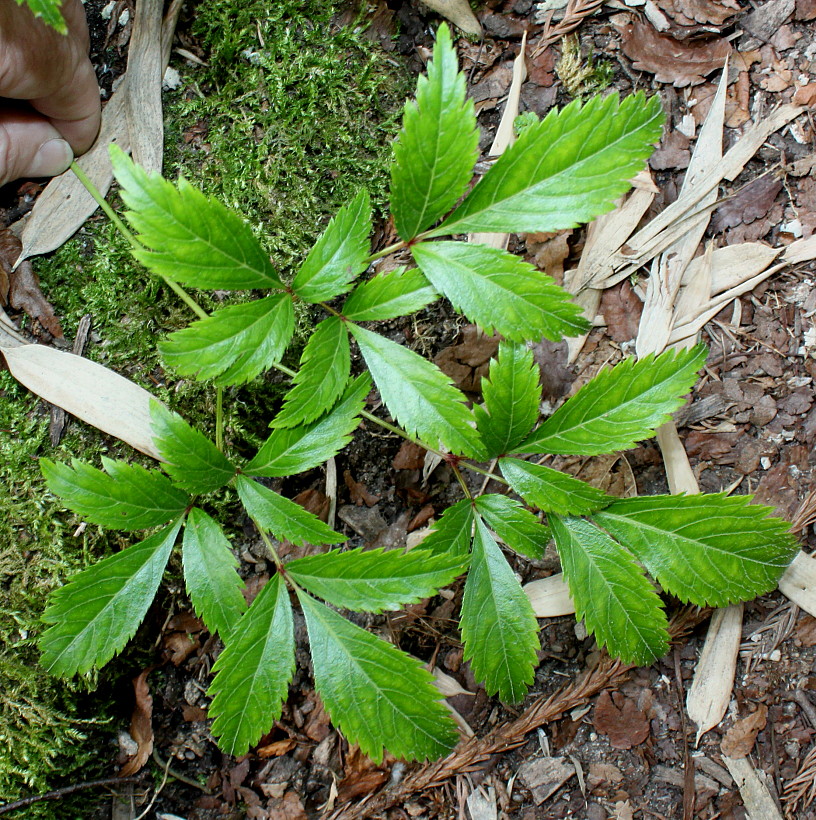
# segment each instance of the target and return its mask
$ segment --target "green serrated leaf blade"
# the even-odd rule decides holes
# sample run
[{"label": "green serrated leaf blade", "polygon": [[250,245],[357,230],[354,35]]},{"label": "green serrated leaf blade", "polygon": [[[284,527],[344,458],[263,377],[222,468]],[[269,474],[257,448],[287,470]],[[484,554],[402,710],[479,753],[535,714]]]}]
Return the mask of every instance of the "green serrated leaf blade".
[{"label": "green serrated leaf blade", "polygon": [[294,331],[294,311],[291,297],[287,294],[277,294],[251,302],[227,306],[216,311],[208,318],[196,321],[184,329],[173,333],[159,344],[159,350],[167,366],[182,375],[193,376],[199,380],[213,380],[216,385],[223,386],[239,385],[248,382],[280,360],[288,345]]},{"label": "green serrated leaf blade", "polygon": [[699,345],[693,348],[666,352],[658,356],[649,355],[637,361],[630,358],[612,368],[603,370],[541,424],[516,450],[522,452],[597,455],[630,448],[637,442],[653,435],[656,428],[669,420],[671,413],[683,404],[683,397],[696,381],[696,374],[705,362],[706,347]]},{"label": "green serrated leaf blade", "polygon": [[362,752],[377,762],[383,759],[383,747],[397,758],[416,760],[439,757],[451,749],[457,738],[455,727],[432,682],[432,677],[417,660],[355,625],[299,589],[298,596],[305,616],[313,661],[315,686],[333,721],[350,742],[358,744]]},{"label": "green serrated leaf blade", "polygon": [[331,299],[347,290],[356,277],[366,269],[369,252],[369,237],[372,231],[370,198],[367,192],[363,189],[352,202],[340,209],[316,243],[301,266],[292,283],[292,289],[303,300],[314,303]]},{"label": "green serrated leaf blade", "polygon": [[315,467],[338,453],[350,441],[352,433],[359,423],[359,416],[365,405],[365,399],[371,388],[371,381],[367,374],[360,374],[346,389],[342,397],[329,413],[314,422],[289,428],[277,428],[270,436],[244,470],[247,475],[263,477],[289,476]]},{"label": "green serrated leaf blade", "polygon": [[499,159],[450,217],[429,235],[438,236],[472,232],[548,232],[574,227],[612,209],[616,199],[630,187],[629,180],[640,170],[652,151],[652,144],[660,139],[663,118],[659,95],[647,100],[641,92],[618,102],[617,95],[597,96],[584,103],[577,99],[560,111],[553,111],[541,122],[524,129],[519,138]]},{"label": "green serrated leaf blade", "polygon": [[386,406],[407,432],[417,435],[434,447],[442,446],[453,452],[478,457],[484,455],[484,449],[477,432],[472,426],[473,416],[466,406],[464,396],[437,367],[409,349],[389,340],[378,334],[350,323],[349,328],[357,343]]},{"label": "green serrated leaf blade", "polygon": [[316,516],[299,505],[264,486],[258,482],[241,475],[235,478],[235,485],[242,503],[250,517],[254,519],[260,527],[270,532],[278,539],[285,539],[296,545],[308,544],[335,544],[346,540],[346,537],[334,531]]},{"label": "green serrated leaf blade", "polygon": [[45,23],[53,28],[59,33],[64,35],[68,33],[67,25],[61,13],[62,0],[15,0],[19,6],[25,3],[36,17],[40,17]]},{"label": "green serrated leaf blade", "polygon": [[236,468],[212,442],[198,430],[193,428],[177,414],[157,402],[151,402],[151,425],[154,435],[154,443],[164,462],[163,467],[177,485],[192,493],[205,493],[214,491],[228,483],[236,472]]},{"label": "green serrated leaf blade", "polygon": [[219,747],[227,754],[242,755],[266,733],[280,716],[295,666],[295,647],[292,609],[287,588],[281,576],[276,574],[263,588],[249,609],[240,619],[228,643],[213,667],[216,674],[208,693],[213,699],[208,712],[215,718],[210,731],[218,738]]},{"label": "green serrated leaf blade", "polygon": [[799,549],[786,521],[771,516],[772,508],[750,504],[751,496],[727,496],[723,494],[667,495],[635,498],[618,501],[593,516],[594,520],[626,546],[667,591],[683,600],[703,606],[723,607],[738,601],[748,600],[773,589],[782,574]]},{"label": "green serrated leaf blade", "polygon": [[460,625],[464,647],[464,659],[470,661],[472,670],[477,679],[483,682],[488,695],[498,693],[503,701],[514,703],[521,701],[534,677],[534,670],[538,663],[537,652],[540,647],[537,622],[530,603],[514,573],[481,519],[476,516],[471,564],[465,587],[460,619]]},{"label": "green serrated leaf blade", "polygon": [[519,444],[532,429],[538,419],[541,390],[539,383],[539,373],[534,361],[532,351],[523,346],[502,341],[500,345],[497,358],[491,362],[488,377],[481,380],[484,406],[475,405],[473,410],[478,430],[491,458],[504,454]]},{"label": "green serrated leaf blade", "polygon": [[647,664],[668,651],[669,641],[666,616],[659,597],[632,555],[605,533],[584,519],[551,516],[550,521],[567,583],[576,606],[576,616],[585,622],[587,629],[594,634],[599,644],[606,645],[610,653],[628,663]]},{"label": "green serrated leaf blade", "polygon": [[409,269],[399,268],[379,275],[358,285],[345,302],[342,312],[345,317],[353,321],[371,321],[384,320],[414,313],[437,299],[438,295],[418,269]]},{"label": "green serrated leaf blade", "polygon": [[545,512],[561,515],[587,515],[611,503],[613,499],[600,490],[578,479],[548,467],[512,458],[502,458],[498,461],[503,475],[513,489],[517,493],[529,504]]},{"label": "green serrated leaf blade", "polygon": [[464,75],[459,72],[456,54],[447,25],[439,26],[432,60],[428,66],[428,75],[419,77],[415,101],[409,101],[405,108],[402,128],[394,147],[395,159],[391,173],[391,205],[397,231],[403,240],[410,240],[446,213],[466,190],[478,155],[478,133],[472,100],[466,99]]},{"label": "green serrated leaf blade", "polygon": [[336,550],[295,560],[287,564],[287,573],[306,590],[337,607],[354,611],[379,612],[398,609],[405,605],[419,602],[447,585],[464,570],[464,562],[461,557],[453,557],[449,554],[434,555],[422,549],[416,549],[406,553],[396,550],[373,549],[364,552],[360,549],[346,551]]},{"label": "green serrated leaf blade", "polygon": [[187,590],[196,612],[202,619],[210,632],[218,632],[224,642],[228,640],[246,607],[246,603],[241,591],[245,586],[236,569],[239,565],[221,528],[214,520],[200,509],[194,508],[188,513],[183,536],[182,559]]},{"label": "green serrated leaf blade", "polygon": [[310,337],[303,351],[298,372],[293,380],[294,385],[287,394],[282,408],[273,421],[274,427],[290,427],[311,422],[324,413],[337,401],[348,383],[350,372],[350,350],[348,334],[339,317],[331,316],[319,323]]},{"label": "green serrated leaf blade", "polygon": [[266,253],[242,218],[214,199],[207,197],[181,177],[176,187],[157,174],[149,174],[133,163],[117,145],[111,145],[110,154],[115,176],[121,187],[121,196],[128,209],[126,217],[149,250],[133,250],[134,256],[154,273],[197,288],[234,290],[260,288],[279,288],[283,286]]},{"label": "green serrated leaf blade", "polygon": [[149,471],[139,465],[110,460],[102,456],[105,473],[84,462],[74,459],[71,467],[43,458],[39,462],[49,490],[62,499],[68,507],[89,522],[118,530],[131,531],[162,525],[182,514],[189,503],[189,497],[158,471]]},{"label": "green serrated leaf blade", "polygon": [[108,662],[136,632],[155,596],[181,524],[180,520],[144,540],[87,568],[52,593],[42,619],[51,625],[40,638],[41,664],[52,674],[62,677],[83,674]]},{"label": "green serrated leaf blade", "polygon": [[421,543],[421,549],[436,554],[449,554],[458,558],[465,558],[470,552],[474,518],[473,503],[468,499],[463,499],[445,510],[430,532]]},{"label": "green serrated leaf blade", "polygon": [[476,499],[474,505],[486,524],[493,530],[502,542],[514,550],[533,559],[540,559],[551,536],[549,528],[541,524],[533,513],[524,509],[519,502],[506,496],[495,494],[486,494]]},{"label": "green serrated leaf blade", "polygon": [[542,337],[556,341],[566,336],[576,336],[589,330],[590,326],[582,316],[582,309],[571,301],[571,296],[549,277],[528,263],[504,250],[479,244],[460,242],[424,242],[415,245],[411,250],[416,263],[434,287],[448,299],[456,309],[462,312],[488,334],[497,332],[513,342],[540,341]]}]

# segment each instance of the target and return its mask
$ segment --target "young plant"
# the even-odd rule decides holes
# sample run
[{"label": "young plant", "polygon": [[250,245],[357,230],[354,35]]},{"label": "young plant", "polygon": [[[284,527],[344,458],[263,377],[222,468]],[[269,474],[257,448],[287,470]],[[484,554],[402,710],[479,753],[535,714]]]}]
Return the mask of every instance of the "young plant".
[{"label": "young plant", "polygon": [[[213,381],[220,409],[223,389],[247,383],[272,367],[290,374],[293,383],[262,447],[247,463],[224,450],[222,413],[217,414],[215,443],[157,403],[152,415],[160,470],[105,459],[101,470],[76,460],[71,466],[41,462],[49,488],[85,520],[116,529],[152,531],[144,540],[86,570],[53,595],[43,619],[51,625],[40,640],[45,668],[58,675],[80,674],[106,663],[131,637],[151,604],[179,532],[187,590],[198,615],[225,643],[210,690],[213,733],[226,753],[246,753],[280,714],[295,664],[293,599],[305,617],[316,688],[337,727],[376,760],[387,750],[401,758],[437,757],[451,747],[457,735],[421,662],[355,625],[336,610],[382,613],[423,599],[466,572],[460,624],[466,659],[489,693],[520,702],[533,679],[540,642],[537,619],[501,547],[535,560],[554,537],[579,617],[609,651],[629,662],[646,663],[668,650],[667,615],[647,572],[669,593],[700,605],[723,606],[771,590],[796,549],[786,524],[742,495],[662,496],[621,500],[538,462],[544,454],[596,455],[629,448],[654,433],[682,403],[706,357],[702,347],[629,361],[602,372],[540,424],[538,372],[527,344],[586,331],[580,310],[548,276],[504,250],[450,240],[465,232],[551,231],[576,225],[607,211],[642,165],[661,131],[659,101],[639,94],[620,102],[613,96],[573,104],[524,129],[518,140],[468,193],[477,151],[477,125],[447,28],[441,26],[429,69],[406,108],[392,168],[391,209],[400,242],[371,255],[371,205],[363,191],[337,214],[290,281],[278,272],[243,220],[181,179],[176,186],[133,165],[120,150],[111,150],[137,260],[170,283],[202,317],[159,344],[166,363],[180,375]],[[334,548],[347,538],[263,483],[313,469],[346,447],[363,417],[442,455],[461,482],[465,497],[445,511],[419,549],[409,552]],[[421,310],[441,296],[484,330],[504,337],[483,385],[483,405],[472,406],[435,365],[368,326]],[[234,491],[274,557],[276,573],[247,610],[229,540],[205,510],[208,494],[226,487]],[[296,301],[322,307],[326,314],[305,344],[297,373],[279,363],[292,338]],[[263,290],[263,297],[205,314],[180,287]],[[484,463],[496,458],[507,492],[471,497],[461,470],[485,473]],[[405,247],[413,265],[360,280],[374,259]],[[325,552],[284,563],[270,537],[328,547]],[[372,381],[396,425],[364,410]],[[368,372],[351,377],[352,344],[361,354]]]}]

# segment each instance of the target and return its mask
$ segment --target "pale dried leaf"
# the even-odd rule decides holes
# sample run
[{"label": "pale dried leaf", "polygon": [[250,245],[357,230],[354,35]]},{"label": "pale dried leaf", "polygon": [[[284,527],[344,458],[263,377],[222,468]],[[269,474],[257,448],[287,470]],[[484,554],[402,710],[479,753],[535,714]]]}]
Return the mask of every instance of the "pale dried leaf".
[{"label": "pale dried leaf", "polygon": [[425,5],[448,20],[465,33],[478,37],[482,37],[482,28],[472,11],[467,0],[423,0]]},{"label": "pale dried leaf", "polygon": [[671,420],[656,430],[657,439],[664,461],[669,487],[672,494],[682,493],[695,494],[699,493],[699,488],[696,478],[688,460],[688,456],[682,442],[679,437],[675,423]]},{"label": "pale dried leaf", "polygon": [[496,798],[495,789],[491,787],[486,791],[480,787],[469,794],[466,800],[467,808],[470,816],[470,820],[498,820],[498,809]]},{"label": "pale dried leaf", "polygon": [[736,782],[746,810],[749,816],[758,820],[782,820],[782,816],[777,807],[766,784],[760,777],[750,762],[747,757],[739,758],[733,758],[723,755],[723,761]]},{"label": "pale dried leaf", "polygon": [[576,610],[575,604],[570,595],[569,588],[561,572],[546,578],[531,582],[523,586],[523,590],[529,599],[536,617],[542,618],[549,617],[556,617],[573,614]]},{"label": "pale dried leaf", "polygon": [[458,695],[475,695],[475,693],[463,688],[455,678],[441,670],[439,667],[435,667],[432,671],[434,678],[433,683],[442,695],[446,698]]},{"label": "pale dried leaf", "polygon": [[816,617],[816,559],[800,551],[781,577],[778,585],[781,592],[794,603],[812,616]]},{"label": "pale dried leaf", "polygon": [[702,652],[697,664],[694,680],[687,695],[686,706],[688,715],[697,725],[697,745],[704,733],[715,726],[722,720],[731,697],[741,636],[743,605],[737,604],[714,611]]},{"label": "pale dried leaf", "polygon": [[159,454],[154,443],[150,420],[149,404],[153,397],[141,387],[101,365],[79,356],[38,345],[26,344],[15,347],[3,345],[0,349],[13,376],[26,387],[40,397],[93,426],[124,441],[144,453],[159,460]]}]

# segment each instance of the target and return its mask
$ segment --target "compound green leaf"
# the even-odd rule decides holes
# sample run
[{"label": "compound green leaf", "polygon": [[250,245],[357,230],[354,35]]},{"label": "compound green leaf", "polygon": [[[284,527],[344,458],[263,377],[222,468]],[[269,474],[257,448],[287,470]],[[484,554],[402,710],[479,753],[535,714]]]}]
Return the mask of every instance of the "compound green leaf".
[{"label": "compound green leaf", "polygon": [[115,176],[121,187],[121,196],[128,210],[126,217],[148,249],[133,251],[134,256],[154,273],[197,288],[234,290],[260,288],[282,288],[282,283],[266,253],[242,218],[214,199],[207,197],[181,177],[176,187],[157,174],[150,174],[132,162],[120,148],[111,144],[110,153]]},{"label": "compound green leaf", "polygon": [[350,372],[350,350],[348,334],[341,320],[335,316],[331,316],[319,323],[310,337],[303,351],[298,372],[294,379],[294,386],[289,390],[282,408],[272,423],[274,427],[289,427],[310,422],[327,411],[338,399],[348,383]]},{"label": "compound green leaf", "polygon": [[288,345],[294,329],[294,311],[291,297],[287,294],[277,294],[255,301],[221,308],[205,319],[196,321],[184,329],[173,333],[165,340],[159,343],[159,348],[166,365],[182,375],[193,376],[199,380],[213,379],[215,384],[222,386],[239,385],[251,380],[280,360]]},{"label": "compound green leaf", "polygon": [[337,404],[325,416],[309,424],[288,428],[279,428],[274,431],[243,471],[249,475],[265,477],[288,476],[311,469],[337,454],[350,441],[352,432],[358,427],[360,413],[364,409],[366,397],[371,388],[371,381],[365,372],[352,381]]},{"label": "compound green leaf", "polygon": [[181,524],[180,520],[144,540],[83,570],[67,584],[52,593],[42,619],[51,625],[40,638],[41,663],[52,674],[62,677],[85,673],[106,664],[136,632],[155,596]]},{"label": "compound green leaf", "polygon": [[537,622],[529,600],[498,546],[480,518],[476,516],[471,564],[465,587],[460,619],[460,625],[464,647],[464,659],[470,661],[472,670],[478,681],[483,681],[488,695],[498,693],[503,701],[514,703],[521,701],[534,677],[534,669],[538,663],[537,652],[540,648]]},{"label": "compound green leaf", "polygon": [[442,446],[453,452],[475,457],[483,456],[485,450],[473,425],[473,417],[465,403],[465,397],[437,367],[409,349],[389,340],[378,334],[349,323],[349,329],[356,340],[385,405],[406,431],[417,435],[434,447]]},{"label": "compound green leaf", "polygon": [[440,518],[433,526],[432,531],[421,541],[421,549],[436,554],[449,554],[457,558],[466,558],[470,551],[474,519],[473,504],[469,499],[463,499],[445,510]]},{"label": "compound green leaf", "polygon": [[163,467],[177,485],[192,493],[207,493],[218,489],[228,483],[236,472],[236,468],[216,447],[209,439],[174,412],[170,411],[158,402],[151,402],[151,425],[154,435],[154,443],[164,462]]},{"label": "compound green leaf", "polygon": [[235,485],[242,503],[250,517],[262,528],[270,532],[278,539],[285,539],[296,545],[308,544],[335,544],[346,540],[346,537],[336,532],[316,516],[295,502],[286,498],[257,482],[239,474],[235,480]]},{"label": "compound green leaf", "polygon": [[476,499],[475,506],[484,521],[506,545],[516,551],[533,559],[541,558],[547,543],[552,537],[549,528],[541,524],[534,514],[523,508],[519,502],[506,496],[495,494],[487,494]]},{"label": "compound green leaf", "polygon": [[567,583],[576,606],[576,615],[595,636],[599,644],[606,645],[610,653],[628,663],[647,664],[668,651],[669,639],[666,617],[660,598],[630,553],[605,533],[584,519],[551,517],[550,521]]},{"label": "compound green leaf", "polygon": [[696,381],[696,374],[705,362],[706,348],[699,345],[695,348],[676,351],[668,351],[658,356],[650,355],[636,361],[630,358],[612,368],[603,370],[563,405],[523,442],[516,448],[517,452],[595,455],[631,448],[636,442],[652,436],[657,427],[668,421],[671,413],[683,404],[683,397]]},{"label": "compound green leaf", "polygon": [[224,642],[228,640],[246,607],[246,603],[241,591],[244,587],[244,582],[235,570],[239,565],[231,550],[230,544],[217,523],[199,508],[192,508],[189,513],[185,525],[182,544],[182,559],[187,590],[196,612],[202,619],[210,632],[218,632]]},{"label": "compound green leaf", "polygon": [[576,336],[589,330],[590,326],[582,316],[581,308],[572,302],[569,294],[536,268],[504,250],[479,244],[460,242],[424,242],[413,246],[412,251],[416,263],[434,287],[458,309],[487,333],[498,332],[511,341],[540,341],[542,337],[557,341],[566,336]]},{"label": "compound green leaf", "polygon": [[576,226],[612,209],[616,199],[630,187],[629,181],[642,167],[660,136],[663,118],[659,96],[646,100],[642,92],[625,98],[619,105],[616,94],[594,97],[583,105],[578,99],[559,111],[553,111],[541,122],[524,129],[519,138],[499,159],[451,216],[429,235],[438,236],[470,232],[512,232],[553,231]]},{"label": "compound green leaf", "polygon": [[71,467],[42,457],[40,465],[49,490],[63,500],[68,507],[89,522],[119,530],[132,531],[164,524],[182,514],[189,503],[188,495],[170,483],[167,477],[157,471],[150,471],[138,465],[108,459],[102,456],[105,473],[86,463],[73,459]]},{"label": "compound green leaf", "polygon": [[630,550],[667,591],[683,600],[700,605],[722,607],[738,601],[751,599],[774,588],[779,578],[798,550],[796,539],[790,534],[788,522],[772,516],[773,508],[750,504],[751,496],[705,495],[670,495],[636,498],[618,501],[592,517]]},{"label": "compound green leaf", "polygon": [[561,515],[584,515],[595,511],[607,505],[613,500],[602,491],[580,480],[561,472],[542,465],[535,464],[512,458],[501,458],[499,463],[502,473],[513,489],[517,493],[529,504],[545,512]]},{"label": "compound green leaf", "polygon": [[391,173],[391,206],[397,231],[403,240],[410,240],[445,214],[467,189],[478,154],[478,134],[472,101],[466,99],[464,74],[459,73],[457,59],[447,26],[439,26],[432,62],[428,64],[428,75],[419,77],[415,101],[409,101],[405,108],[402,128],[394,147],[395,159]]},{"label": "compound green leaf", "polygon": [[61,13],[62,0],[16,0],[19,6],[25,3],[36,17],[40,17],[45,23],[53,28],[62,35],[67,34],[67,25]]},{"label": "compound green leaf", "polygon": [[457,740],[455,727],[432,682],[433,678],[419,661],[350,622],[303,591],[298,589],[298,596],[305,616],[313,660],[315,687],[335,724],[350,742],[358,744],[362,752],[377,762],[383,759],[383,747],[396,757],[413,760],[439,757],[449,751]]},{"label": "compound green leaf", "polygon": [[417,549],[407,552],[379,549],[364,551],[357,549],[348,551],[336,550],[295,560],[287,564],[287,573],[306,590],[337,607],[354,611],[381,612],[385,610],[395,610],[433,595],[465,570],[463,558],[444,554],[434,555],[422,549]]},{"label": "compound green leaf", "polygon": [[356,277],[366,269],[369,252],[369,238],[372,229],[371,218],[371,207],[368,193],[364,189],[347,205],[340,209],[316,243],[301,266],[292,283],[292,289],[303,300],[314,303],[331,299],[347,290]]},{"label": "compound green leaf", "polygon": [[533,428],[538,419],[541,394],[539,383],[539,373],[530,350],[523,346],[502,341],[500,345],[497,358],[491,362],[488,377],[481,380],[484,406],[475,405],[473,410],[478,430],[491,458],[513,450]]},{"label": "compound green leaf", "polygon": [[210,731],[218,738],[219,747],[227,754],[242,755],[266,733],[280,716],[295,666],[295,647],[292,609],[287,588],[281,576],[275,574],[263,588],[249,609],[239,620],[229,641],[213,667],[216,674],[207,694],[214,696],[208,712],[215,718]]},{"label": "compound green leaf", "polygon": [[384,320],[416,312],[437,299],[438,295],[420,271],[414,268],[407,271],[402,267],[374,277],[358,285],[344,304],[342,312],[346,318],[355,321],[369,321]]}]

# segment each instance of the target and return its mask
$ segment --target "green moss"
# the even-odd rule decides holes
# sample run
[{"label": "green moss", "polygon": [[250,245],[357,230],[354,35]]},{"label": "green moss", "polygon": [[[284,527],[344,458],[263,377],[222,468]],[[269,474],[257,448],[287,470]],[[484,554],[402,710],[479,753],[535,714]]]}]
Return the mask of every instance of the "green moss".
[{"label": "green moss", "polygon": [[[378,204],[384,202],[388,185],[387,162],[403,103],[413,83],[393,57],[374,49],[360,29],[337,31],[331,22],[334,9],[330,3],[205,0],[193,9],[193,35],[203,48],[209,67],[178,66],[187,88],[166,99],[166,175],[181,174],[245,215],[285,275],[290,275],[330,216],[363,185]],[[91,693],[96,681],[55,681],[37,667],[35,642],[48,593],[89,563],[130,543],[132,539],[91,526],[77,533],[78,520],[47,493],[36,462],[42,454],[57,460],[79,457],[98,465],[100,454],[133,459],[128,447],[73,420],[60,447],[50,447],[47,408],[5,373],[0,375],[0,624],[0,799],[4,800],[111,773],[112,728],[126,723],[128,706]],[[35,264],[46,292],[71,339],[82,315],[91,314],[94,332],[85,354],[145,386],[207,432],[212,432],[215,409],[212,389],[188,380],[179,380],[164,372],[156,351],[156,339],[191,320],[172,294],[130,258],[125,243],[101,217],[94,217],[66,247]],[[259,440],[279,391],[273,378],[227,392],[228,437],[240,448]],[[150,661],[137,636],[121,658],[99,673],[105,693]],[[26,818],[82,817],[82,809],[64,802],[26,808]],[[231,502],[224,492],[209,501],[211,512],[229,515]],[[204,132],[200,142],[183,140],[196,127]],[[217,304],[209,294],[197,295],[206,308]]]}]

